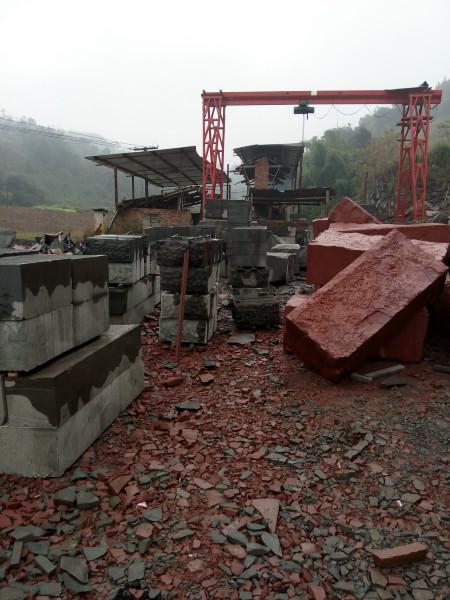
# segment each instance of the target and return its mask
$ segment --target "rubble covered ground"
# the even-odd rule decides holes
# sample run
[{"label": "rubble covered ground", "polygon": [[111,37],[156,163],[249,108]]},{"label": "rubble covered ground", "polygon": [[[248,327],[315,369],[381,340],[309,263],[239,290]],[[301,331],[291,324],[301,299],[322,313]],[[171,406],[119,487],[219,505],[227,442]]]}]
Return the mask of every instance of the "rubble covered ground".
[{"label": "rubble covered ground", "polygon": [[[346,380],[336,386],[319,377],[282,349],[282,329],[255,332],[254,337],[236,331],[231,315],[229,290],[222,289],[218,332],[206,347],[185,348],[180,366],[174,363],[174,350],[158,341],[158,314],[148,316],[143,323],[142,338],[147,382],[146,389],[61,479],[28,479],[0,475],[0,599],[39,597],[83,598],[276,599],[363,599],[442,600],[450,598],[449,475],[450,375],[432,371],[432,363],[448,363],[448,348],[440,338],[428,344],[425,361],[401,372],[403,386],[381,387],[379,381],[368,384]],[[420,560],[387,568],[375,565],[373,551],[412,543],[426,546]],[[303,285],[298,281],[277,291],[282,304]],[[402,559],[399,553],[391,559],[393,566]]]}]

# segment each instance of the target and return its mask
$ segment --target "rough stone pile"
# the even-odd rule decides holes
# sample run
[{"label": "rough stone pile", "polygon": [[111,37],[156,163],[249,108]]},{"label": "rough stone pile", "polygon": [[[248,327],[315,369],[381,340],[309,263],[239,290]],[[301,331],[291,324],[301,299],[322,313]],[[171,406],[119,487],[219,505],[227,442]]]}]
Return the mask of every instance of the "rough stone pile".
[{"label": "rough stone pile", "polygon": [[270,273],[267,264],[267,253],[271,246],[272,236],[269,230],[264,226],[256,227],[236,227],[231,232],[231,249],[230,260],[231,264],[230,279],[233,290],[233,317],[239,329],[270,328],[278,326],[280,321],[279,310],[279,305],[269,284]]},{"label": "rough stone pile", "polygon": [[161,309],[159,327],[159,336],[161,341],[175,342],[177,334],[183,262],[185,251],[189,250],[189,266],[185,302],[182,341],[186,343],[207,344],[217,328],[218,292],[218,285],[220,269],[220,264],[223,258],[223,242],[217,239],[200,237],[173,237],[168,239],[157,241],[156,246],[157,261],[160,270],[161,300]]},{"label": "rough stone pile", "polygon": [[137,328],[110,326],[108,300],[108,265],[106,256],[80,256],[27,255],[0,258],[0,472],[21,474],[27,476],[60,476],[85,450],[143,388],[143,365],[140,356],[140,338]]},{"label": "rough stone pile", "polygon": [[99,254],[107,256],[108,262],[110,309],[111,321],[116,324],[139,323],[144,316],[153,310],[159,299],[159,280],[154,274],[154,258],[151,253],[151,248],[143,235],[117,235],[105,234],[88,238],[86,244],[88,255]]}]

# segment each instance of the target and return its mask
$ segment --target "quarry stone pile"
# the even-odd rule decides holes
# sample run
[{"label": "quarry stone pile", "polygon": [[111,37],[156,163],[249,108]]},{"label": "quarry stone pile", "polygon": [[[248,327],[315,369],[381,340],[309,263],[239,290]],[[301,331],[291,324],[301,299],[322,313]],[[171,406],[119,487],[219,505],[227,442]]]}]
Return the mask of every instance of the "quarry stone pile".
[{"label": "quarry stone pile", "polygon": [[[233,290],[233,317],[239,329],[270,328],[278,326],[280,321],[279,305],[269,284],[270,278],[270,271],[267,264],[267,254],[272,244],[272,235],[266,226],[238,227],[231,231],[230,280]],[[288,255],[294,260],[294,256]]]},{"label": "quarry stone pile", "polygon": [[159,327],[159,336],[161,341],[174,343],[177,335],[183,262],[185,252],[189,249],[189,266],[185,301],[182,343],[207,344],[217,328],[218,294],[218,284],[221,264],[224,253],[224,245],[222,240],[206,237],[173,237],[156,242],[156,254],[160,274],[161,296],[161,307]]},{"label": "quarry stone pile", "polygon": [[106,255],[108,262],[110,308],[110,317],[113,324],[139,323],[145,315],[153,311],[159,300],[159,281],[155,274],[156,266],[153,247],[144,235],[118,235],[106,234],[89,237],[86,242],[87,254],[101,254]]},{"label": "quarry stone pile", "polygon": [[13,473],[26,476],[59,476],[72,464],[114,419],[141,391],[144,383],[143,364],[140,355],[140,336],[138,328],[110,326],[108,286],[108,261],[106,256],[39,255],[0,257],[0,366],[1,392],[0,425],[0,473]]}]

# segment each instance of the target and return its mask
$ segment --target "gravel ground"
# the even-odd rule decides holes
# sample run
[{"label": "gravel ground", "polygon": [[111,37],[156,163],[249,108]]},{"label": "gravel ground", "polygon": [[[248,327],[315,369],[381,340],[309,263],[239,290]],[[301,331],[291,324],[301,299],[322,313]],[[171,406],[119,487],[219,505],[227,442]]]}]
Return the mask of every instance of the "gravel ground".
[{"label": "gravel ground", "polygon": [[[431,371],[431,360],[406,368],[409,385],[388,389],[347,380],[337,385],[329,384],[282,350],[282,329],[256,333],[255,341],[242,346],[228,343],[235,332],[229,307],[221,307],[218,333],[206,348],[185,349],[180,366],[174,364],[174,351],[157,341],[158,315],[147,317],[142,330],[147,385],[143,393],[61,479],[34,480],[0,475],[0,600],[32,597],[237,599],[363,599],[441,600],[450,598],[449,433],[450,376]],[[426,556],[421,560],[388,569],[375,567],[372,549],[393,547],[414,542],[426,544]],[[442,344],[435,342],[427,355],[436,362],[448,362],[448,353],[442,353]],[[299,280],[294,285],[277,290],[281,300],[304,287]],[[227,306],[226,289],[220,297]]]}]

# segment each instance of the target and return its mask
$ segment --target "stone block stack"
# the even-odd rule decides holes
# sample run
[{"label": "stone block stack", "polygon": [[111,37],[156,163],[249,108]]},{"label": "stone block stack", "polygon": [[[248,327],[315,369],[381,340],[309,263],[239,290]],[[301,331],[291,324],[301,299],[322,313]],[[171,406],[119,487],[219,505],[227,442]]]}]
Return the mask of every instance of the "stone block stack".
[{"label": "stone block stack", "polygon": [[0,257],[0,472],[31,476],[60,476],[84,451],[141,390],[144,382],[143,365],[140,356],[140,337],[138,328],[110,326],[108,298],[108,265],[106,256],[36,255]]},{"label": "stone block stack", "polygon": [[211,338],[217,327],[218,295],[218,286],[220,266],[223,256],[224,245],[221,240],[211,238],[195,237],[173,237],[156,243],[157,260],[160,271],[161,299],[160,336],[161,341],[175,342],[177,333],[183,260],[185,251],[189,248],[190,254],[185,304],[182,341],[186,343],[206,344]]},{"label": "stone block stack", "polygon": [[112,323],[116,324],[139,323],[145,315],[153,311],[159,300],[159,282],[154,273],[155,263],[151,246],[143,235],[118,235],[106,234],[87,238],[86,245],[86,251],[87,255],[101,254],[106,256],[108,262],[110,313]]},{"label": "stone block stack", "polygon": [[269,270],[267,266],[267,253],[272,244],[272,235],[265,225],[255,227],[238,227],[231,230],[230,279],[233,290],[233,317],[239,329],[271,328],[278,326],[280,321],[279,306],[277,301],[269,284]]}]

